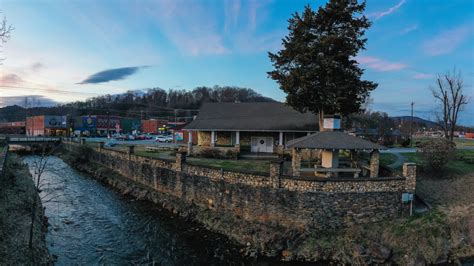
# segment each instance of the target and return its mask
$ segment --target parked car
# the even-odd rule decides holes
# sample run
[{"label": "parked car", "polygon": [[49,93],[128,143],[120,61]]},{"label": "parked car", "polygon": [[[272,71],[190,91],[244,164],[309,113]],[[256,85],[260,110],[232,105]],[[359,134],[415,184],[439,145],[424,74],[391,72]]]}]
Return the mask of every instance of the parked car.
[{"label": "parked car", "polygon": [[126,140],[129,138],[125,135],[116,134],[115,136],[114,134],[114,139],[121,140]]},{"label": "parked car", "polygon": [[135,140],[145,140],[146,138],[146,136],[144,135],[136,135],[135,138]]},{"label": "parked car", "polygon": [[173,140],[173,135],[166,135],[165,137],[167,140],[167,142],[173,142],[174,138]]},{"label": "parked car", "polygon": [[156,137],[155,138],[155,142],[169,142],[169,140],[166,136],[160,135]]}]

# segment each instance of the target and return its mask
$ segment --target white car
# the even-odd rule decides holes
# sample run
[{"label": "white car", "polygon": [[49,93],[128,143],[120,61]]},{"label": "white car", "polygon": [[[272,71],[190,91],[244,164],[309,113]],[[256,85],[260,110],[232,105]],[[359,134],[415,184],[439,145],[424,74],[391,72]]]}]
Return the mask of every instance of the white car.
[{"label": "white car", "polygon": [[173,140],[173,135],[168,135],[164,137],[166,138],[168,142],[173,142],[174,138]]},{"label": "white car", "polygon": [[155,142],[168,142],[168,138],[165,136],[160,136],[162,135],[155,137]]}]

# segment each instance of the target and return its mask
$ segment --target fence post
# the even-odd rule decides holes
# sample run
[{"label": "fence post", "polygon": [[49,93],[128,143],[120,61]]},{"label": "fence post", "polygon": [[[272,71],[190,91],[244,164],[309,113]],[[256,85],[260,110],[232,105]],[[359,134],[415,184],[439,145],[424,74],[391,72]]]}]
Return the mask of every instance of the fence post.
[{"label": "fence post", "polygon": [[282,160],[275,160],[270,163],[270,177],[273,189],[274,188],[280,188],[281,186],[281,181],[280,183],[282,173],[283,171],[283,165],[284,161]]},{"label": "fence post", "polygon": [[99,150],[100,152],[103,148],[104,150],[104,144],[106,143],[102,142],[99,142]]},{"label": "fence post", "polygon": [[184,166],[186,163],[186,152],[179,152],[179,150],[176,154],[175,170],[178,172],[179,172],[183,171],[184,167]]},{"label": "fence post", "polygon": [[415,193],[416,183],[417,168],[415,163],[409,162],[403,164],[403,169],[402,173],[403,175],[406,179],[406,189],[405,187],[406,192]]}]

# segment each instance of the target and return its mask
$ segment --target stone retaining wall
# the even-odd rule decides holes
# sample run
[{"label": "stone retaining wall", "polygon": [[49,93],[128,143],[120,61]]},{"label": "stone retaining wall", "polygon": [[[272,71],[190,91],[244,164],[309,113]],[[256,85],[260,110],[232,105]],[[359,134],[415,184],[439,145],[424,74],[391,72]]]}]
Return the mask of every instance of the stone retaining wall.
[{"label": "stone retaining wall", "polygon": [[[341,179],[314,180],[287,176],[282,176],[282,166],[280,162],[271,163],[269,175],[263,175],[226,171],[187,164],[184,153],[177,153],[176,161],[146,158],[123,152],[94,148],[90,155],[91,160],[132,180],[145,185],[151,189],[179,199],[190,206],[197,206],[201,209],[215,211],[217,220],[223,214],[230,216],[235,223],[256,224],[273,229],[275,233],[282,229],[303,232],[321,229],[333,229],[352,225],[379,221],[392,218],[400,214],[402,210],[401,198],[402,192],[414,192],[416,180],[416,165],[406,164],[403,169],[407,177],[389,178]],[[73,150],[81,145],[74,143],[65,143],[66,149]]]},{"label": "stone retaining wall", "polygon": [[2,176],[4,172],[6,160],[7,158],[9,146],[7,145],[3,145],[5,146],[0,146],[0,176]]}]

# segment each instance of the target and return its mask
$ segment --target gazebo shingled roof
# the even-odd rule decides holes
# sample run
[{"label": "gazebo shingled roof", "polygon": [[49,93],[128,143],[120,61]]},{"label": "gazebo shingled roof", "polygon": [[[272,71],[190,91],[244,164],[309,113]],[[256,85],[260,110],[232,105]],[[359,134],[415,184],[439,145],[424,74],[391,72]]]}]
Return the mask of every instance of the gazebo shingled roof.
[{"label": "gazebo shingled roof", "polygon": [[289,148],[297,148],[320,149],[324,149],[328,150],[335,149],[358,150],[377,150],[386,149],[386,147],[371,142],[348,134],[343,132],[337,131],[321,131],[307,136],[289,141],[286,146]]}]

